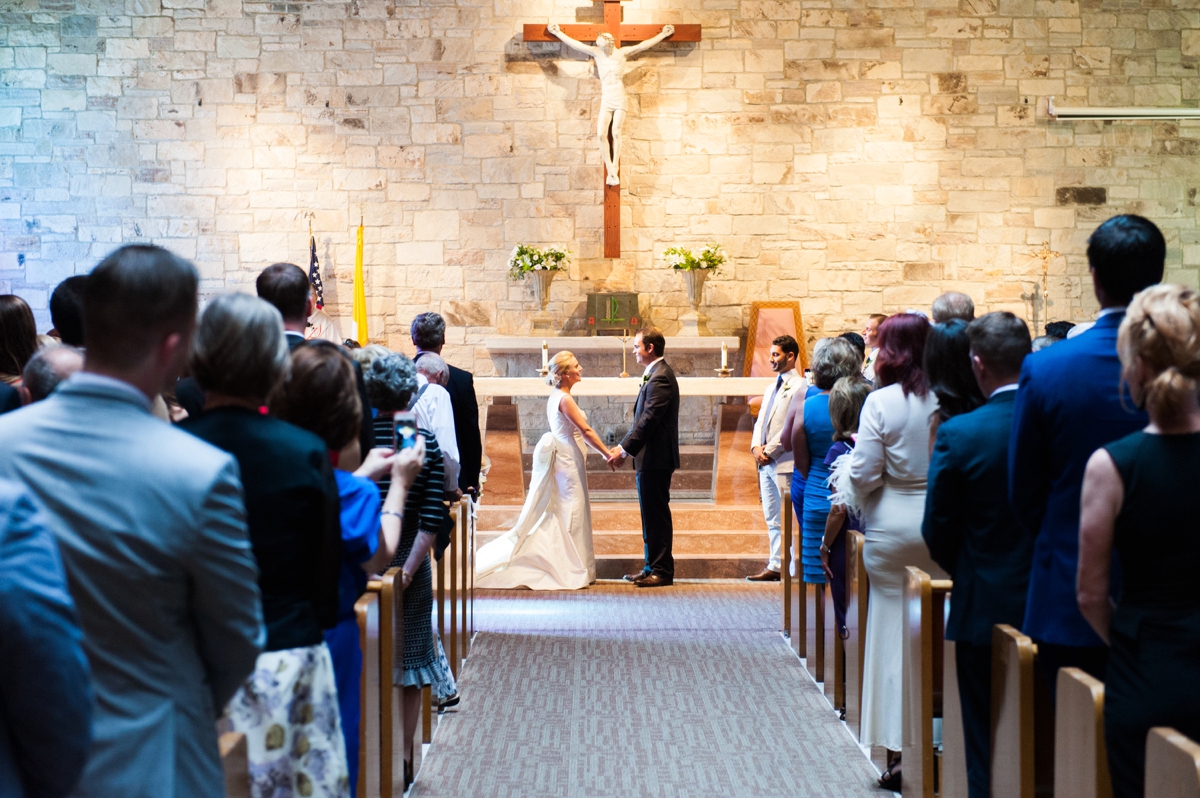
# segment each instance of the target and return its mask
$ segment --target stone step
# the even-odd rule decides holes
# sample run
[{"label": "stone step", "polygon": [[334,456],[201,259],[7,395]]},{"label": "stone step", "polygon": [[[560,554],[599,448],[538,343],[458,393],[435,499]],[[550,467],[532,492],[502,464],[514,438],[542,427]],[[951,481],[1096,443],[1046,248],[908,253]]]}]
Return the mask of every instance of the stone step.
[{"label": "stone step", "polygon": [[[765,538],[765,524],[760,505],[720,505],[704,502],[673,501],[671,506],[673,523],[676,534],[689,531],[756,532],[760,530]],[[591,513],[594,532],[636,532],[640,537],[641,517],[637,502],[616,502],[608,504],[593,505]],[[511,529],[520,515],[521,507],[517,505],[484,505],[479,507],[476,526],[479,533]]]},{"label": "stone step", "polygon": [[[731,532],[712,530],[702,530],[676,531],[673,537],[673,551],[676,556],[686,555],[725,558],[751,557],[762,559],[770,546],[765,529],[760,532]],[[633,531],[609,532],[598,531],[593,533],[593,547],[596,556],[621,557],[640,557],[643,553],[643,543],[641,530]],[[504,533],[498,530],[491,532],[477,532],[477,545],[482,546]]]},{"label": "stone step", "polygon": [[[739,579],[759,573],[767,563],[765,554],[754,556],[739,556],[717,557],[702,555],[673,554],[676,579]],[[598,579],[620,579],[623,575],[639,571],[643,566],[644,560],[640,551],[636,556],[627,557],[600,555],[596,555],[596,570]]]}]

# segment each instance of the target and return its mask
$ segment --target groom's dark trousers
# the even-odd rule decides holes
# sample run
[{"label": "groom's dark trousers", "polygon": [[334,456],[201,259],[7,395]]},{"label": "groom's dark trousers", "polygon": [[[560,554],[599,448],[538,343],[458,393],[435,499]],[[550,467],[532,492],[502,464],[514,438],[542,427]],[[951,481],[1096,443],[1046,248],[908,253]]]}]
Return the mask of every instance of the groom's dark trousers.
[{"label": "groom's dark trousers", "polygon": [[652,469],[637,471],[636,478],[638,498],[641,512],[645,562],[644,572],[658,574],[673,580],[674,564],[672,552],[673,534],[673,523],[669,506],[671,481],[674,470]]},{"label": "groom's dark trousers", "polygon": [[660,360],[653,366],[639,393],[635,407],[634,424],[621,443],[622,449],[634,459],[639,502],[642,519],[645,558],[644,573],[653,573],[673,580],[674,564],[672,554],[673,525],[669,505],[670,484],[673,472],[680,466],[678,435],[679,391],[674,372],[665,361]]}]

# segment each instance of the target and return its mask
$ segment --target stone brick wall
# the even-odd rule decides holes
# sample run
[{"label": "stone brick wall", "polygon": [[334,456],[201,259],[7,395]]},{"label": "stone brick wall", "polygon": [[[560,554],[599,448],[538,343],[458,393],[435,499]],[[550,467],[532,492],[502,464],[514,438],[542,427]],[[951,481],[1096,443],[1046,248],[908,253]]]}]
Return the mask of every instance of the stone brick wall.
[{"label": "stone brick wall", "polygon": [[599,3],[496,0],[366,0],[271,3],[248,0],[4,0],[0,9],[0,291],[22,293],[47,327],[47,290],[124,242],[153,241],[196,260],[209,293],[248,285],[261,267],[282,258],[305,264],[310,213],[334,314],[348,318],[354,223],[365,219],[372,337],[397,346],[413,313],[435,307],[452,322],[449,359],[485,374],[492,368],[482,337],[528,330],[530,290],[505,279],[505,259],[515,243],[567,244],[576,255],[568,278],[555,280],[549,310],[569,328],[581,324],[585,292],[638,290],[669,335],[686,305],[683,282],[661,263],[666,246],[721,242],[733,261],[706,291],[714,333],[743,330],[752,299],[799,299],[810,337],[857,327],[867,313],[925,306],[946,288],[966,290],[983,309],[1007,308],[1030,315],[1022,296],[1040,276],[1040,263],[1027,257],[1044,239],[1067,257],[1050,264],[1051,317],[1085,319],[1093,309],[1083,243],[1097,223],[1119,211],[1145,213],[1167,232],[1169,278],[1196,285],[1200,261],[1196,203],[1200,125],[1195,122],[1056,123],[1045,118],[1049,94],[1062,105],[1195,105],[1200,96],[1200,11],[1195,0],[832,0],[633,0],[625,5],[626,22],[701,22],[702,43],[664,45],[644,55],[628,80],[632,101],[623,162],[625,259],[600,258],[602,167],[592,137],[599,90],[589,61],[554,44],[523,44],[519,26],[532,21],[599,21]]}]

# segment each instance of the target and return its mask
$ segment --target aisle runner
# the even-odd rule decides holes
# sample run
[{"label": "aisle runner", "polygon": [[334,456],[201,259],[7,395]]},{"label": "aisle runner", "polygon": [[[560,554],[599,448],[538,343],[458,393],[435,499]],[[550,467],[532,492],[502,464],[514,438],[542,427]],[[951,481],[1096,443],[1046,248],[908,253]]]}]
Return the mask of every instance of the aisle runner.
[{"label": "aisle runner", "polygon": [[708,583],[647,590],[612,584],[577,592],[486,591],[477,599],[477,638],[459,685],[463,700],[458,712],[445,715],[412,793],[417,798],[540,798],[647,795],[698,798],[702,796],[873,797],[883,794],[872,788],[875,773],[777,632],[777,587]]}]

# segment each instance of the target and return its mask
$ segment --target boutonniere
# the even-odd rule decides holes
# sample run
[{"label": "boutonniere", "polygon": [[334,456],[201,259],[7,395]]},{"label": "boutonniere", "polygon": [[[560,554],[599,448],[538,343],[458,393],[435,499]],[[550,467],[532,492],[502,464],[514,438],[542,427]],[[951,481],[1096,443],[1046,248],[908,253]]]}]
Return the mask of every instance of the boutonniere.
[{"label": "boutonniere", "polygon": [[642,379],[642,384],[644,385],[648,382],[650,378],[650,374],[648,373],[644,373]]}]

